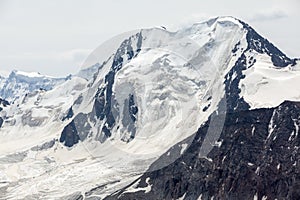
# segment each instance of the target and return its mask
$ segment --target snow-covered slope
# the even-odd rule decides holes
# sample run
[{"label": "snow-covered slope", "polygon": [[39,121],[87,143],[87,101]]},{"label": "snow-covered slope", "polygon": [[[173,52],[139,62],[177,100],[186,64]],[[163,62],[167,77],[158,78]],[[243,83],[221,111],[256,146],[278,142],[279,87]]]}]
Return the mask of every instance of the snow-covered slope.
[{"label": "snow-covered slope", "polygon": [[40,74],[35,72],[27,72],[17,71],[15,70],[11,72],[7,78],[1,78],[0,76],[0,97],[1,97],[11,102],[12,102],[23,97],[28,93],[39,90],[50,90],[57,85],[62,83],[66,80],[70,78],[71,77],[63,78],[56,78],[43,75]]},{"label": "snow-covered slope", "polygon": [[5,83],[6,77],[0,73],[0,88],[4,88],[3,87]]},{"label": "snow-covered slope", "polygon": [[[221,112],[233,112],[261,106],[276,106],[287,98],[295,100],[299,98],[297,91],[292,95],[283,95],[275,101],[269,102],[275,94],[264,91],[271,87],[277,93],[276,82],[271,80],[283,81],[287,88],[299,77],[299,70],[295,60],[290,59],[246,24],[232,17],[220,17],[174,32],[159,28],[141,30],[123,38],[121,44],[104,59],[90,68],[85,68],[69,80],[60,80],[52,85],[54,79],[48,79],[37,74],[29,74],[15,73],[10,75],[5,84],[5,88],[15,88],[26,91],[35,86],[31,93],[17,103],[4,108],[1,115],[4,120],[0,133],[0,198],[8,199],[21,198],[66,199],[69,194],[74,198],[81,196],[102,198],[121,188],[139,176],[160,156],[179,142],[184,141],[178,154],[166,162],[162,167],[176,160],[189,145],[188,140],[209,117],[218,109],[225,107]],[[267,88],[260,87],[253,91],[254,81],[268,78]],[[214,145],[219,135],[213,134],[207,144]],[[33,81],[32,85],[18,85],[20,79],[27,83]],[[262,91],[266,95],[262,100],[256,100]],[[49,91],[35,89],[49,86]],[[16,96],[15,92],[6,96],[11,98]],[[46,85],[38,85],[46,79]],[[289,75],[280,74],[282,70]]]},{"label": "snow-covered slope", "polygon": [[274,107],[279,105],[286,100],[296,101],[300,100],[300,63],[293,66],[289,66],[282,68],[273,66],[271,59],[268,55],[255,53],[256,63],[250,68],[244,71],[245,78],[241,80],[239,86],[241,89],[241,96],[243,96],[246,102],[250,105],[252,109],[257,108],[261,108]]}]

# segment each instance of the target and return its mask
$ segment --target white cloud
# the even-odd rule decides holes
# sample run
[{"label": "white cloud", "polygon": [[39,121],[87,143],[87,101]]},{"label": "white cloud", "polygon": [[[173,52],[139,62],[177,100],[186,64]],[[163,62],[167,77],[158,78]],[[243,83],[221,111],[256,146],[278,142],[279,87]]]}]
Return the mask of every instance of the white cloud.
[{"label": "white cloud", "polygon": [[[300,29],[297,25],[300,17],[299,6],[300,0],[253,0],[247,4],[242,1],[235,0],[223,1],[216,0],[202,1],[186,0],[188,1],[171,0],[161,1],[157,0],[141,3],[137,0],[131,0],[130,4],[126,1],[98,1],[87,3],[83,1],[73,1],[62,3],[58,0],[46,2],[30,0],[24,2],[20,1],[0,0],[0,22],[1,26],[0,49],[0,69],[9,71],[15,68],[22,70],[38,71],[51,75],[63,75],[76,72],[82,67],[87,67],[99,61],[100,53],[96,52],[95,59],[91,59],[94,54],[92,50],[106,40],[125,31],[148,27],[163,25],[169,30],[174,31],[192,24],[203,21],[216,16],[234,16],[248,23],[270,40],[277,44],[287,52],[298,55],[300,44],[299,39]],[[282,22],[278,29],[278,21]],[[104,8],[99,13],[99,8]],[[68,9],[72,3],[72,9]],[[55,9],[55,15],[52,14]]]},{"label": "white cloud", "polygon": [[188,27],[193,24],[196,23],[204,21],[214,17],[215,16],[210,15],[206,13],[195,13],[187,16],[181,20],[174,24],[169,27],[168,28],[167,26],[168,30],[175,31],[182,28],[187,27]]},{"label": "white cloud", "polygon": [[81,68],[86,59],[92,51],[91,49],[71,49],[64,51],[56,52],[52,51],[48,52],[27,52],[9,55],[0,55],[0,59],[2,62],[0,66],[0,74],[5,75],[5,71],[18,70],[31,72],[32,71],[36,71],[40,72],[44,74],[55,76],[64,76],[69,74],[78,72]]},{"label": "white cloud", "polygon": [[85,60],[92,52],[92,50],[90,49],[71,49],[71,50],[60,53],[58,57],[63,60],[72,62],[76,65],[81,67],[81,66]]},{"label": "white cloud", "polygon": [[286,12],[282,10],[277,9],[274,9],[270,10],[260,11],[256,13],[251,17],[249,17],[249,21],[253,22],[260,21],[270,21],[277,20],[285,18],[289,17],[288,16],[287,12]]}]

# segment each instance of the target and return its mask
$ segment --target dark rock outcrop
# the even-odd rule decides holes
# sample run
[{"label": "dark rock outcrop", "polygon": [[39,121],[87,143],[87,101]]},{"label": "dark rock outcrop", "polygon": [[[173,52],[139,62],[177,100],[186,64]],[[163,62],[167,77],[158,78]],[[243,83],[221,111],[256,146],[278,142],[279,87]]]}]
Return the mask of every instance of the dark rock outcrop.
[{"label": "dark rock outcrop", "polygon": [[72,122],[66,126],[63,130],[59,141],[62,143],[64,143],[64,145],[68,147],[72,147],[73,145],[78,143],[80,138],[79,137],[74,121],[72,119]]},{"label": "dark rock outcrop", "polygon": [[1,128],[4,121],[0,116],[0,128]]},{"label": "dark rock outcrop", "polygon": [[271,43],[260,35],[250,26],[241,20],[240,22],[244,27],[247,31],[247,33],[246,37],[248,44],[248,49],[250,49],[254,50],[259,53],[263,54],[264,53],[268,54],[270,56],[274,66],[279,67],[285,67],[290,64],[295,65],[296,63],[296,59],[291,59],[287,57],[287,56]]},{"label": "dark rock outcrop", "polygon": [[73,117],[74,113],[72,107],[70,107],[66,115],[66,116],[63,117],[62,121],[64,121],[68,119],[71,119]]},{"label": "dark rock outcrop", "polygon": [[[4,107],[6,107],[10,105],[9,102],[1,98],[0,99],[0,113],[2,111]],[[1,128],[4,122],[4,120],[0,115],[0,128]]]},{"label": "dark rock outcrop", "polygon": [[[123,41],[120,47],[117,51],[113,59],[113,62],[110,70],[105,77],[105,86],[99,88],[97,93],[95,96],[94,107],[93,109],[96,114],[96,117],[101,120],[104,120],[105,124],[102,129],[101,142],[104,142],[107,138],[111,136],[111,130],[114,126],[116,120],[113,114],[114,104],[113,106],[114,98],[113,92],[112,90],[115,79],[116,74],[122,67],[125,61],[130,61],[133,57],[138,55],[141,47],[142,37],[141,32]],[[133,43],[136,38],[137,40],[137,50],[133,52]],[[116,110],[116,112],[122,112],[117,110]],[[126,58],[124,61],[124,57]]]},{"label": "dark rock outcrop", "polygon": [[[284,102],[280,106],[270,109],[260,109],[231,113],[227,114],[225,124],[219,140],[223,144],[214,147],[212,151],[207,155],[207,158],[199,157],[200,148],[208,130],[209,122],[208,122],[198,130],[193,142],[182,156],[172,164],[164,168],[151,172],[147,172],[132,184],[126,188],[106,198],[109,199],[176,199],[182,197],[185,199],[196,199],[200,196],[204,199],[243,199],[253,199],[255,195],[259,200],[264,196],[270,199],[299,199],[300,195],[300,170],[299,166],[300,154],[299,148],[300,142],[299,130],[300,124],[300,102]],[[124,191],[135,183],[137,187],[142,189],[139,192],[132,193]],[[147,193],[141,188],[151,185],[151,190]]]},{"label": "dark rock outcrop", "polygon": [[[121,69],[124,63],[130,61],[133,57],[137,56],[141,49],[142,41],[142,36],[141,32],[130,37],[122,42],[120,46],[117,50],[114,55],[112,64],[109,71],[106,75],[104,79],[104,84],[99,86],[94,99],[92,112],[87,115],[80,113],[74,117],[75,121],[74,124],[74,120],[67,125],[61,135],[61,139],[66,136],[63,136],[65,129],[70,130],[77,135],[79,134],[79,139],[75,139],[73,144],[73,142],[63,143],[67,146],[72,146],[78,142],[80,137],[80,141],[87,137],[88,131],[87,129],[96,124],[98,119],[104,123],[102,128],[97,135],[97,140],[103,142],[111,136],[111,131],[114,126],[116,121],[114,113],[122,112],[115,108],[115,98],[113,92],[113,87],[115,80],[115,76],[117,72]],[[129,110],[133,119],[138,109],[134,106],[133,96],[130,102],[130,106]],[[72,118],[74,114],[71,107],[66,117],[63,118],[63,120],[67,119]],[[81,127],[76,127],[86,124],[84,123],[89,121],[95,124],[89,124],[84,127],[84,133],[80,132]],[[78,99],[78,101],[76,100],[75,104],[82,101],[82,99]],[[138,47],[134,52],[133,46]],[[81,122],[76,120],[80,118]],[[64,142],[64,140],[62,139],[59,141]]]}]

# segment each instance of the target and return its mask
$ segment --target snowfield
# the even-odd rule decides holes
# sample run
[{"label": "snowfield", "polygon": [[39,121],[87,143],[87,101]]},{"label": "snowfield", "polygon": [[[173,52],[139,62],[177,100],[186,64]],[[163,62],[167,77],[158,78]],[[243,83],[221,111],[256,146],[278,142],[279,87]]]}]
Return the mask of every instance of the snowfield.
[{"label": "snowfield", "polygon": [[256,63],[250,68],[244,71],[245,78],[240,82],[239,86],[242,90],[241,95],[251,107],[251,109],[260,108],[275,107],[279,105],[286,100],[296,101],[300,99],[300,91],[299,87],[300,81],[300,66],[299,62],[295,67],[290,65],[283,68],[273,67],[271,59],[267,54],[257,54],[256,57]]}]

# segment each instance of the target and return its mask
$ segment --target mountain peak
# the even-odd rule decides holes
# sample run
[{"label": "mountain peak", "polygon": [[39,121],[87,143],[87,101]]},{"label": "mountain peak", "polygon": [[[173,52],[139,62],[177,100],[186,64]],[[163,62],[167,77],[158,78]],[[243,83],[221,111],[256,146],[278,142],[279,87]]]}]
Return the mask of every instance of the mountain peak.
[{"label": "mountain peak", "polygon": [[13,70],[10,74],[9,76],[20,76],[32,78],[55,78],[47,75],[43,75],[39,72],[28,72],[17,70]]},{"label": "mountain peak", "polygon": [[50,90],[55,86],[65,81],[68,78],[56,78],[49,76],[43,75],[38,72],[26,72],[17,70],[13,70],[9,75],[7,78],[4,78],[0,79],[0,97],[4,98],[10,102],[12,102],[17,99],[21,98],[28,93],[30,93],[36,90],[40,90],[41,89],[46,90]]},{"label": "mountain peak", "polygon": [[231,16],[219,16],[211,18],[210,18],[207,20],[202,21],[194,23],[192,26],[202,25],[206,24],[204,25],[210,26],[214,25],[218,23],[221,24],[234,25],[238,25],[239,27],[243,27],[243,25],[239,19]]}]

